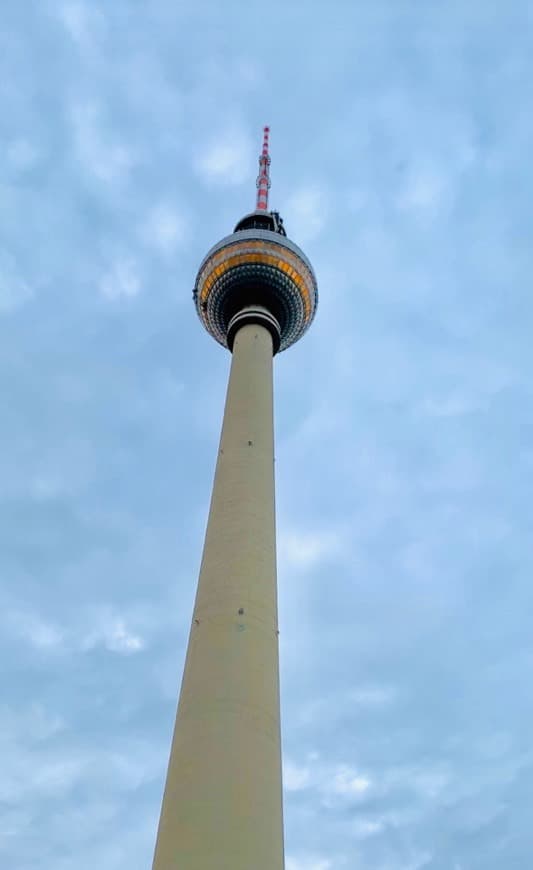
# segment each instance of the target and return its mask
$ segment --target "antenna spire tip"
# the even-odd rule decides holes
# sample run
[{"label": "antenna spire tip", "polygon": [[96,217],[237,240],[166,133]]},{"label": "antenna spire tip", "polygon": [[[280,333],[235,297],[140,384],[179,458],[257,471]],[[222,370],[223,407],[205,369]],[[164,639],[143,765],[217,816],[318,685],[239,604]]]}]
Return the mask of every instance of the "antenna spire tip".
[{"label": "antenna spire tip", "polygon": [[264,126],[263,130],[264,134],[262,152],[259,158],[259,163],[260,169],[256,184],[257,186],[257,192],[256,209],[264,211],[268,210],[268,191],[270,187],[269,167],[270,163],[269,148],[269,138],[270,126]]}]

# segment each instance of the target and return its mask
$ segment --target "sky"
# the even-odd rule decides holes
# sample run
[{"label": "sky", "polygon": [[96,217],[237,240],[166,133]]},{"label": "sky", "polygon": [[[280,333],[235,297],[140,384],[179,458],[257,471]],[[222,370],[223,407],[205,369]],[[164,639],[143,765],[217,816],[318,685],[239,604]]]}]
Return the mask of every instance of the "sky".
[{"label": "sky", "polygon": [[213,0],[3,0],[0,39],[0,669],[0,865],[7,870],[145,870],[151,860],[205,527],[230,358],[202,329],[192,305],[192,287],[201,258],[253,205],[263,123],[271,124],[272,204],[315,267],[321,298],[310,333],[275,361],[277,506],[286,870],[525,870],[533,852],[532,637],[533,331],[531,218],[533,131],[533,14],[528,1],[334,0],[330,2]]}]

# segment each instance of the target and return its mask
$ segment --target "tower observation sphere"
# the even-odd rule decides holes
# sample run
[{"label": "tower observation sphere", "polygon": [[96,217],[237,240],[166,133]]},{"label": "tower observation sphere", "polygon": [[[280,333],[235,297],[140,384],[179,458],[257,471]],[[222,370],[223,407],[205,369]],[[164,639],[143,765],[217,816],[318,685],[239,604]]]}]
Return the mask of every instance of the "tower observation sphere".
[{"label": "tower observation sphere", "polygon": [[233,233],[214,245],[201,263],[196,280],[193,295],[198,315],[208,332],[221,344],[231,350],[236,330],[246,317],[251,322],[262,321],[272,334],[274,353],[287,348],[294,343],[305,333],[312,321],[317,307],[317,283],[311,264],[298,246],[288,239],[279,213],[261,208],[261,173],[258,179],[258,200],[256,209],[238,222]]},{"label": "tower observation sphere", "polygon": [[238,222],[233,233],[216,244],[201,262],[194,288],[195,309],[208,332],[232,353],[225,408],[202,558],[156,842],[153,870],[280,870],[284,868],[275,509],[273,405],[273,356],[298,340],[309,327],[317,308],[317,285],[313,269],[302,251],[287,236],[279,213],[268,210],[269,174],[269,129],[265,128],[257,185],[256,209]]}]

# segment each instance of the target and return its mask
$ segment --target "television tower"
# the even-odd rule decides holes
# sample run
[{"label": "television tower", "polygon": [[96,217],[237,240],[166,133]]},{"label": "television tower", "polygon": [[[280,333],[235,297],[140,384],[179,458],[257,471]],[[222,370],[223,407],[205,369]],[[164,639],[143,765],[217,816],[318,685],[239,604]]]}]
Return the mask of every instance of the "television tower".
[{"label": "television tower", "polygon": [[267,210],[270,181],[269,130],[266,126],[258,170],[256,209],[238,222],[233,233],[216,244],[202,261],[192,293],[198,314],[207,331],[233,354],[202,561],[156,843],[153,870],[284,870],[283,835],[274,491],[273,356],[296,342],[309,327],[317,307],[317,286],[312,267],[300,249],[287,238],[279,213]]}]

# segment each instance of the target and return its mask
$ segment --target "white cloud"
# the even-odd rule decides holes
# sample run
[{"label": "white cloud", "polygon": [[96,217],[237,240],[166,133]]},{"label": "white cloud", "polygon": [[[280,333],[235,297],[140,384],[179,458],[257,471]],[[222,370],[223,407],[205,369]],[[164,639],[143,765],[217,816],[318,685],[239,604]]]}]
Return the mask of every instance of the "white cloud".
[{"label": "white cloud", "polygon": [[105,21],[104,17],[96,8],[78,0],[72,0],[72,2],[67,2],[62,5],[59,10],[59,19],[69,36],[78,46],[86,47],[92,44],[97,36],[101,35]]},{"label": "white cloud", "polygon": [[294,236],[303,243],[318,236],[326,224],[328,211],[327,197],[324,190],[315,185],[300,188],[289,197],[284,211],[288,225],[290,225]]},{"label": "white cloud", "polygon": [[360,820],[356,820],[353,827],[355,835],[358,839],[365,839],[379,834],[385,826],[385,821],[378,819],[364,819]]},{"label": "white cloud", "polygon": [[20,739],[26,739],[39,743],[47,740],[54,735],[64,730],[66,725],[63,719],[56,714],[50,712],[40,704],[32,703],[29,707],[19,710],[3,705],[0,709],[0,741],[4,743],[9,740]]},{"label": "white cloud", "polygon": [[70,113],[75,145],[78,158],[88,173],[101,182],[110,183],[123,181],[127,176],[137,160],[134,150],[112,136],[112,132],[107,129],[101,109],[96,103],[89,102],[75,104]]},{"label": "white cloud", "polygon": [[144,639],[139,635],[134,633],[127,628],[124,619],[107,614],[103,614],[99,620],[99,624],[85,635],[81,642],[81,649],[88,651],[101,646],[111,652],[122,654],[132,654],[143,650],[145,646]]},{"label": "white cloud", "polygon": [[121,620],[117,620],[113,626],[109,630],[105,639],[105,646],[111,651],[125,653],[131,653],[139,651],[144,648],[144,641],[140,636],[132,633],[127,630],[124,624]]},{"label": "white cloud", "polygon": [[0,780],[0,799],[11,805],[13,809],[18,805],[25,808],[33,802],[48,798],[61,799],[66,797],[72,788],[83,782],[85,793],[98,789],[101,796],[109,797],[109,784],[116,790],[132,792],[156,775],[163,777],[166,761],[166,754],[157,743],[148,743],[131,740],[127,743],[111,734],[106,746],[96,744],[89,748],[76,742],[76,732],[73,728],[58,741],[55,736],[66,730],[66,724],[59,716],[37,704],[25,709],[0,707],[0,756],[2,760],[2,776]]},{"label": "white cloud", "polygon": [[288,561],[291,566],[304,570],[312,568],[325,559],[338,553],[341,547],[341,538],[337,532],[300,532],[294,531],[281,534],[279,540],[279,550],[280,558]]},{"label": "white cloud", "polygon": [[127,257],[123,257],[115,260],[108,272],[100,279],[99,287],[100,292],[106,299],[113,300],[120,298],[129,298],[137,296],[141,290],[141,281],[139,271],[135,260]]},{"label": "white cloud", "polygon": [[96,624],[87,630],[79,627],[67,628],[53,623],[32,612],[14,609],[10,611],[4,608],[7,612],[4,622],[11,633],[38,651],[67,650],[76,650],[89,651],[101,646],[111,652],[123,654],[133,654],[146,648],[143,637],[129,628],[124,618],[107,610],[100,612],[95,620]]},{"label": "white cloud", "polygon": [[334,775],[329,786],[329,791],[336,795],[347,796],[360,796],[367,792],[371,785],[370,779],[349,766],[342,766]]},{"label": "white cloud", "polygon": [[175,208],[168,204],[160,204],[153,209],[149,216],[143,231],[144,237],[148,244],[155,248],[161,253],[165,255],[171,254],[184,243],[186,232],[186,223],[184,218]]},{"label": "white cloud", "polygon": [[404,210],[422,211],[436,213],[443,204],[449,187],[446,174],[434,168],[417,168],[417,169],[410,173],[398,198],[398,206]]},{"label": "white cloud", "polygon": [[14,635],[21,639],[37,650],[50,650],[62,647],[64,640],[64,632],[57,626],[34,613],[15,610],[7,614],[7,622]]},{"label": "white cloud", "polygon": [[311,783],[311,770],[307,767],[301,767],[288,760],[283,763],[283,782],[284,788],[288,791],[299,791],[304,789]]},{"label": "white cloud", "polygon": [[432,158],[427,153],[421,154],[407,173],[396,199],[397,206],[403,211],[411,211],[416,214],[432,217],[444,209],[448,209],[455,197],[464,174],[475,161],[476,151],[467,132],[463,137],[456,132],[457,140],[448,143],[440,157]]},{"label": "white cloud", "polygon": [[324,806],[333,807],[346,800],[363,799],[370,790],[375,788],[374,783],[368,774],[364,773],[358,768],[347,763],[339,764],[320,763],[319,758],[308,754],[307,759],[310,763],[306,765],[301,765],[291,760],[284,760],[283,769],[283,781],[284,789],[287,793],[298,792],[309,790],[320,796],[320,800]]},{"label": "white cloud", "polygon": [[22,275],[15,259],[8,251],[0,249],[0,314],[9,312],[24,304],[33,294],[31,289]]},{"label": "white cloud", "polygon": [[16,757],[12,759],[9,765],[4,765],[3,774],[0,784],[0,799],[10,803],[16,802],[31,796],[47,796],[56,798],[64,796],[82,776],[85,766],[82,758],[41,760],[37,765],[34,758],[30,758],[28,754],[24,754],[17,749]]},{"label": "white cloud", "polygon": [[220,133],[205,149],[201,151],[195,163],[195,168],[206,184],[235,185],[240,184],[251,176],[253,163],[253,150],[250,138],[244,131],[238,128],[231,128]]}]

